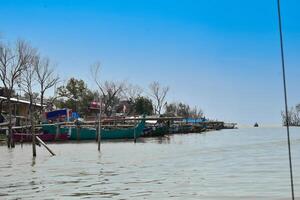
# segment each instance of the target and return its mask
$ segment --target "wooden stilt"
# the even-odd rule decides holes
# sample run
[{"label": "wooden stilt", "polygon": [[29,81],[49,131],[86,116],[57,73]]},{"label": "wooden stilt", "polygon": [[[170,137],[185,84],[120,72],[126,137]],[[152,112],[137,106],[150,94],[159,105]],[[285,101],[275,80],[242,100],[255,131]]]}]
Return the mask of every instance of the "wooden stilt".
[{"label": "wooden stilt", "polygon": [[36,139],[34,126],[32,126],[34,124],[32,123],[31,122],[32,125],[31,125],[32,139],[32,143],[33,153],[33,157],[36,157]]},{"label": "wooden stilt", "polygon": [[96,141],[98,141],[99,137],[99,133],[98,135],[99,131],[99,126],[97,125],[95,125],[96,133]]},{"label": "wooden stilt", "polygon": [[135,144],[137,139],[136,138],[136,127],[134,125],[134,142]]},{"label": "wooden stilt", "polygon": [[15,144],[13,136],[13,133],[11,133],[11,140],[10,138],[11,144],[11,148],[15,148]]},{"label": "wooden stilt", "polygon": [[99,110],[98,125],[98,150],[100,153],[101,147],[101,117],[102,103],[100,96],[99,98],[100,105]]},{"label": "wooden stilt", "polygon": [[76,127],[77,139],[78,142],[80,139],[80,128],[78,124]]},{"label": "wooden stilt", "polygon": [[55,156],[55,153],[42,141],[37,135],[36,138],[39,142],[39,143],[45,147],[51,154],[51,155]]},{"label": "wooden stilt", "polygon": [[55,141],[56,140],[58,140],[60,136],[60,124],[57,124],[56,129]]},{"label": "wooden stilt", "polygon": [[98,151],[100,151],[101,147],[101,125],[98,129],[99,133],[98,131]]},{"label": "wooden stilt", "polygon": [[98,133],[97,131],[98,139],[98,151],[100,151],[101,147],[101,111],[99,114],[99,117],[97,129]]},{"label": "wooden stilt", "polygon": [[9,132],[10,131],[6,130],[6,135],[7,147],[10,148],[10,141]]}]

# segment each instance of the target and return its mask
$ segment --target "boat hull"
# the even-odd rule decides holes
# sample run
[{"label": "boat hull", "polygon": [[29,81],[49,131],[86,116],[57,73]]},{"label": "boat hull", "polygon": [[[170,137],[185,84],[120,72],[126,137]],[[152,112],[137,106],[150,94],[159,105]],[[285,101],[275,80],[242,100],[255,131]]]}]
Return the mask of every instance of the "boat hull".
[{"label": "boat hull", "polygon": [[[61,134],[56,138],[54,134],[44,133],[39,133],[35,135],[38,136],[41,140],[46,142],[57,141],[65,141],[69,139],[69,136],[66,134]],[[15,142],[31,142],[32,140],[32,135],[28,134],[20,133],[14,133],[13,136]]]},{"label": "boat hull", "polygon": [[[143,120],[136,126],[131,128],[127,128],[121,129],[122,128],[112,129],[101,129],[101,139],[105,140],[106,139],[133,139],[135,136],[136,138],[140,137],[144,128],[145,124],[144,120]],[[62,127],[61,129],[60,127],[60,132],[67,133],[69,134],[69,140],[95,140],[97,135],[96,130],[95,128],[87,128],[83,127],[76,129],[78,128],[71,127],[73,128],[68,128]],[[53,124],[48,125],[43,125],[43,131],[55,135],[56,131],[56,126]]]}]

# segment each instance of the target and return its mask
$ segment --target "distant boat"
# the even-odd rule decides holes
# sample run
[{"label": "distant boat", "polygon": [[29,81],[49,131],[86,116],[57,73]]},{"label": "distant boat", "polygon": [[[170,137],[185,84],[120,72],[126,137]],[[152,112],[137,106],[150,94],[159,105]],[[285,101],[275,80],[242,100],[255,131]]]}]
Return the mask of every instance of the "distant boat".
[{"label": "distant boat", "polygon": [[254,127],[259,127],[258,123],[256,122],[254,125]]}]

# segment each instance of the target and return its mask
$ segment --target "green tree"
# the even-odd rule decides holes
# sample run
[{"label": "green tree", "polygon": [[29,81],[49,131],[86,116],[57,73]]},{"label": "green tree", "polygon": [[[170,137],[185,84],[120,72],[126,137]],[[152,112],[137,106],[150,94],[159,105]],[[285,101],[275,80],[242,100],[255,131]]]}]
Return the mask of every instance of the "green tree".
[{"label": "green tree", "polygon": [[190,106],[186,104],[182,103],[179,103],[178,105],[177,112],[178,116],[187,118],[188,116],[189,118],[190,110]]},{"label": "green tree", "polygon": [[135,114],[141,115],[144,114],[149,115],[153,114],[153,104],[151,100],[152,99],[150,99],[146,97],[141,96],[136,98],[133,104]]},{"label": "green tree", "polygon": [[190,117],[191,118],[199,118],[204,117],[203,111],[202,110],[195,107],[191,109],[189,105],[181,102],[179,103],[175,103],[167,104],[165,107],[165,115],[168,116],[172,117],[177,116],[186,118]]},{"label": "green tree", "polygon": [[288,109],[288,117],[286,117],[286,114],[283,110],[281,114],[282,114],[282,119],[284,127],[285,125],[286,127],[287,123],[291,126],[300,126],[300,118],[299,105],[296,105],[296,108],[292,107]]},{"label": "green tree", "polygon": [[59,87],[57,90],[60,97],[62,97],[66,98],[65,100],[55,101],[57,102],[56,106],[62,108],[69,108],[77,112],[82,115],[84,115],[88,114],[88,108],[90,104],[90,102],[94,100],[96,95],[95,94],[95,93],[88,89],[87,86],[83,80],[79,80],[74,78],[71,78],[67,83],[67,85]]},{"label": "green tree", "polygon": [[111,116],[113,112],[114,110],[115,112],[116,107],[119,103],[121,98],[121,93],[123,92],[124,88],[124,84],[113,81],[105,81],[103,85],[100,88],[100,90],[102,94],[102,102],[104,103],[104,107],[103,110],[106,116]]},{"label": "green tree", "polygon": [[296,108],[296,112],[300,113],[300,104],[298,104],[294,107]]},{"label": "green tree", "polygon": [[176,103],[172,103],[170,104],[166,104],[165,109],[165,115],[170,117],[174,117],[177,116],[177,105]]}]

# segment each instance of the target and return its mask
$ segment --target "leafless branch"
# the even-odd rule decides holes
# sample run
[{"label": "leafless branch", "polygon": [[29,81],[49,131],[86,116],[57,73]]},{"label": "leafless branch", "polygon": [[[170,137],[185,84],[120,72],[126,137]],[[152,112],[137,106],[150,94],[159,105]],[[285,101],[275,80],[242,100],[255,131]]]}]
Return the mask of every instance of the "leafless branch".
[{"label": "leafless branch", "polygon": [[149,85],[150,93],[149,93],[152,98],[153,99],[155,103],[154,104],[156,114],[161,114],[161,111],[166,102],[165,99],[167,94],[169,90],[169,87],[162,87],[159,82],[154,81]]},{"label": "leafless branch", "polygon": [[7,92],[8,105],[9,109],[9,126],[8,143],[8,147],[14,146],[12,135],[12,112],[11,101],[10,99],[12,95],[13,90],[17,81],[19,81],[22,74],[32,63],[34,58],[36,55],[36,50],[29,45],[29,44],[21,40],[16,43],[15,47],[11,47],[8,44],[0,43],[0,78],[3,85]]},{"label": "leafless branch", "polygon": [[[59,81],[59,76],[54,73],[54,67],[51,67],[49,58],[42,58],[39,56],[38,55],[35,59],[34,64],[34,69],[36,73],[37,77],[37,81],[39,85],[40,89],[40,103],[42,106],[44,103],[44,95],[46,91],[56,85]],[[41,108],[41,113],[43,110],[43,106]]]}]

